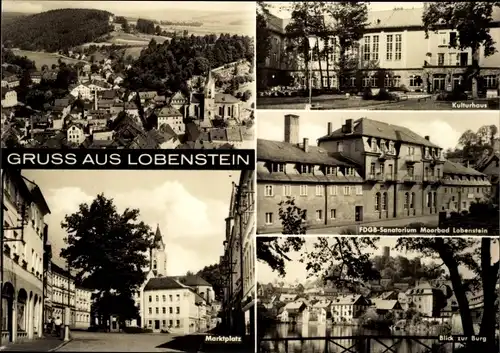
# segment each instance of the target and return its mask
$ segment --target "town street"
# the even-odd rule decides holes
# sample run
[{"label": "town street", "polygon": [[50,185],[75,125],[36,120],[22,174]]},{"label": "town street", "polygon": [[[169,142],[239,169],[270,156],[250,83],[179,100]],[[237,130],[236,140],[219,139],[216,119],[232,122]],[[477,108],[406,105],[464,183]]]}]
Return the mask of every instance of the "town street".
[{"label": "town street", "polygon": [[138,334],[116,333],[90,332],[82,331],[75,331],[70,334],[73,340],[56,351],[76,351],[80,352],[97,351],[111,352],[115,351],[128,352],[182,352],[198,350],[195,346],[200,344],[203,336],[200,335],[200,340],[194,340],[189,336],[179,336],[168,334],[150,334],[146,333]]}]

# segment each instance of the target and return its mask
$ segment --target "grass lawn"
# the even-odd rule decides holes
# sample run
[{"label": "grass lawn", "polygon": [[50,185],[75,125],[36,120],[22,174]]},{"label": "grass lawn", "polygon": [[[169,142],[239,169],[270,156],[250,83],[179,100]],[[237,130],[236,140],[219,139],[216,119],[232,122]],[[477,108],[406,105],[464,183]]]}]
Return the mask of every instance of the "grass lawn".
[{"label": "grass lawn", "polygon": [[[312,98],[312,103],[316,105],[316,110],[355,109],[384,110],[452,110],[451,102],[437,101],[430,99],[418,101],[417,99],[410,99],[403,101],[386,101],[364,100],[360,98],[347,98],[343,95],[322,95]],[[304,109],[309,100],[308,97],[257,97],[257,109]],[[493,99],[488,100],[484,99],[473,100],[476,103],[490,103],[490,109],[498,109],[498,102]]]},{"label": "grass lawn", "polygon": [[49,69],[53,64],[58,64],[58,60],[60,57],[62,61],[68,64],[75,64],[82,60],[63,58],[59,54],[55,53],[51,53],[31,51],[27,51],[23,50],[13,49],[13,54],[21,56],[25,56],[29,59],[35,61],[36,69],[40,71],[43,65],[48,65]]}]

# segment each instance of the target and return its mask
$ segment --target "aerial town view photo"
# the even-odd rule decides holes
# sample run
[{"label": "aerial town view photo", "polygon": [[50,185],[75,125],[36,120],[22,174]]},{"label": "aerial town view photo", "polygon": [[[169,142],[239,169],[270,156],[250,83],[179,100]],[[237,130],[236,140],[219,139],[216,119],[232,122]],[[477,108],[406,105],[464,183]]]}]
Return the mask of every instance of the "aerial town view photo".
[{"label": "aerial town view photo", "polygon": [[424,234],[429,233],[499,235],[498,187],[500,146],[498,131],[499,121],[497,112],[486,111],[472,117],[471,111],[452,112],[438,111],[433,112],[329,111],[294,111],[279,114],[273,110],[258,112],[257,155],[257,233],[292,234],[382,234],[389,230],[385,227],[397,227],[395,233]]},{"label": "aerial town view photo", "polygon": [[[362,353],[435,353],[498,352],[499,323],[498,300],[500,289],[498,277],[499,265],[499,238],[464,237],[349,237],[334,235],[330,237],[259,236],[257,242],[258,352],[339,353],[343,352]],[[468,341],[457,342],[454,337],[467,337]]]},{"label": "aerial town view photo", "polygon": [[258,2],[256,19],[257,25],[257,105],[259,109],[332,109],[445,110],[463,106],[475,109],[499,109],[500,41],[500,9],[496,2],[322,2],[305,1],[289,2],[270,2]]},{"label": "aerial town view photo", "polygon": [[87,1],[79,2],[57,1],[5,1],[2,5],[2,132],[1,141],[2,147],[44,148],[147,149],[213,149],[254,148],[254,110],[256,93],[254,67],[255,4],[248,2],[228,3],[180,2],[141,2]]},{"label": "aerial town view photo", "polygon": [[[211,352],[220,351],[255,352],[255,310],[254,181],[253,172],[199,171],[66,171],[45,170],[17,171],[3,170],[2,233],[2,299],[1,314],[2,350],[25,351],[62,351]],[[237,337],[241,340],[228,345],[206,339],[221,336]],[[203,187],[208,180],[212,188]],[[127,180],[135,180],[133,187]]]}]

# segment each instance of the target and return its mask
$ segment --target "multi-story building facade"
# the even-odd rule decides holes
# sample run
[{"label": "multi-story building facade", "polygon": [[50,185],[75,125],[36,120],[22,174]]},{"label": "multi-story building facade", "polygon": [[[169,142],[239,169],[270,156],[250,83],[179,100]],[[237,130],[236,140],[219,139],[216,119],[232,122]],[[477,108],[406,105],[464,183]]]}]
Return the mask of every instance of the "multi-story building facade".
[{"label": "multi-story building facade", "polygon": [[430,141],[428,136],[422,137],[407,128],[364,118],[356,120],[348,119],[340,129],[333,130],[332,124],[328,123],[327,135],[318,139],[318,147],[309,145],[308,138],[302,144],[298,140],[299,117],[295,115],[285,115],[285,142],[258,140],[257,159],[257,186],[259,201],[259,212],[257,218],[259,232],[272,232],[281,230],[281,222],[278,218],[279,203],[293,197],[296,205],[305,211],[304,219],[309,227],[325,227],[344,226],[384,220],[410,218],[416,219],[424,217],[438,219],[438,212],[457,212],[469,209],[471,203],[488,197],[491,184],[486,175],[475,170],[446,160],[441,148]]},{"label": "multi-story building facade", "polygon": [[[451,46],[457,39],[457,32],[450,28],[441,28],[436,32],[429,32],[427,39],[422,21],[424,8],[414,8],[408,9],[396,8],[392,10],[378,11],[369,11],[367,22],[363,36],[353,48],[347,48],[357,62],[358,70],[356,75],[345,78],[345,82],[339,82],[338,73],[338,64],[340,53],[336,38],[332,37],[326,42],[322,40],[321,45],[328,48],[328,55],[321,55],[319,59],[315,56],[309,66],[312,71],[312,84],[314,88],[383,87],[405,87],[411,91],[432,92],[442,90],[451,90],[457,85],[465,83],[466,70],[472,63],[472,54],[471,49],[460,50]],[[264,86],[283,85],[288,81],[306,86],[306,68],[300,55],[288,51],[286,28],[291,19],[283,19],[268,14],[267,24],[271,34],[271,49],[268,59],[258,67],[260,76],[264,81]],[[500,52],[486,57],[482,46],[479,50],[479,64],[481,68],[481,86],[485,89],[498,89],[500,70]],[[500,42],[500,10],[494,7],[493,20],[489,29],[494,42]]]},{"label": "multi-story building facade", "polygon": [[14,342],[41,337],[43,329],[43,273],[44,241],[47,230],[43,219],[50,211],[40,188],[34,183],[25,178],[18,172],[10,170],[2,170],[3,199],[1,212],[3,216],[2,235],[2,266],[1,266],[3,285],[1,292],[1,343]]},{"label": "multi-story building facade", "polygon": [[[67,325],[71,328],[75,328],[75,299],[76,295],[75,290],[76,290],[74,278],[68,270],[52,262],[51,265],[51,274],[50,278],[52,290],[52,296],[51,300],[52,304],[52,311],[51,316],[54,320],[58,318],[62,321],[63,325]],[[69,319],[66,313],[69,308]]]},{"label": "multi-story building facade", "polygon": [[367,299],[363,296],[358,294],[352,294],[340,296],[332,300],[331,305],[332,323],[355,323],[355,320],[359,318],[368,308],[370,304]]},{"label": "multi-story building facade", "polygon": [[91,325],[91,317],[92,295],[93,291],[82,287],[77,286],[75,293],[75,317],[74,328],[77,329],[84,330],[88,329]]},{"label": "multi-story building facade", "polygon": [[426,317],[440,317],[440,312],[443,307],[445,302],[443,299],[444,295],[442,290],[433,286],[427,281],[422,281],[424,282],[419,283],[413,288],[409,289],[406,293],[408,304],[411,307],[421,314]]},{"label": "multi-story building facade", "polygon": [[144,288],[143,295],[143,306],[145,309],[142,316],[143,320],[143,326],[157,332],[166,332],[184,334],[207,330],[210,319],[207,314],[207,308],[213,300],[213,291],[207,282],[197,276],[182,276],[180,277],[163,277],[151,278]]},{"label": "multi-story building facade", "polygon": [[254,313],[256,292],[254,276],[255,264],[254,256],[255,248],[253,236],[255,225],[255,195],[254,186],[255,180],[253,171],[243,171],[240,175],[239,185],[233,184],[229,215],[226,219],[226,238],[224,242],[225,252],[220,264],[227,278],[224,291],[223,310],[225,312],[226,324],[230,330],[242,335],[254,335],[255,319]]}]

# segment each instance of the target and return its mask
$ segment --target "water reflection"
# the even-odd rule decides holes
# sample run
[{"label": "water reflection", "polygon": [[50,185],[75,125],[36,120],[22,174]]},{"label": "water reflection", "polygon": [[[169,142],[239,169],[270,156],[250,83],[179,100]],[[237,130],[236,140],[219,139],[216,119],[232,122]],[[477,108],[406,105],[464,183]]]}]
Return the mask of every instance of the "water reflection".
[{"label": "water reflection", "polygon": [[[322,353],[327,352],[331,353],[352,352],[364,353],[368,352],[373,353],[383,352],[406,353],[415,353],[430,352],[429,348],[438,342],[434,339],[421,339],[419,343],[413,340],[396,339],[398,335],[410,335],[400,331],[395,333],[378,331],[365,329],[359,327],[309,323],[304,325],[298,324],[279,324],[269,328],[266,338],[274,338],[276,339],[290,337],[300,338],[311,337],[338,337],[328,342],[328,347],[325,339],[311,340],[269,341],[265,341],[261,343],[261,352],[276,353]],[[394,338],[382,339],[378,341],[374,339],[360,339],[352,336],[394,336]],[[432,352],[446,353],[452,351],[451,343],[439,349],[437,347]]]}]

